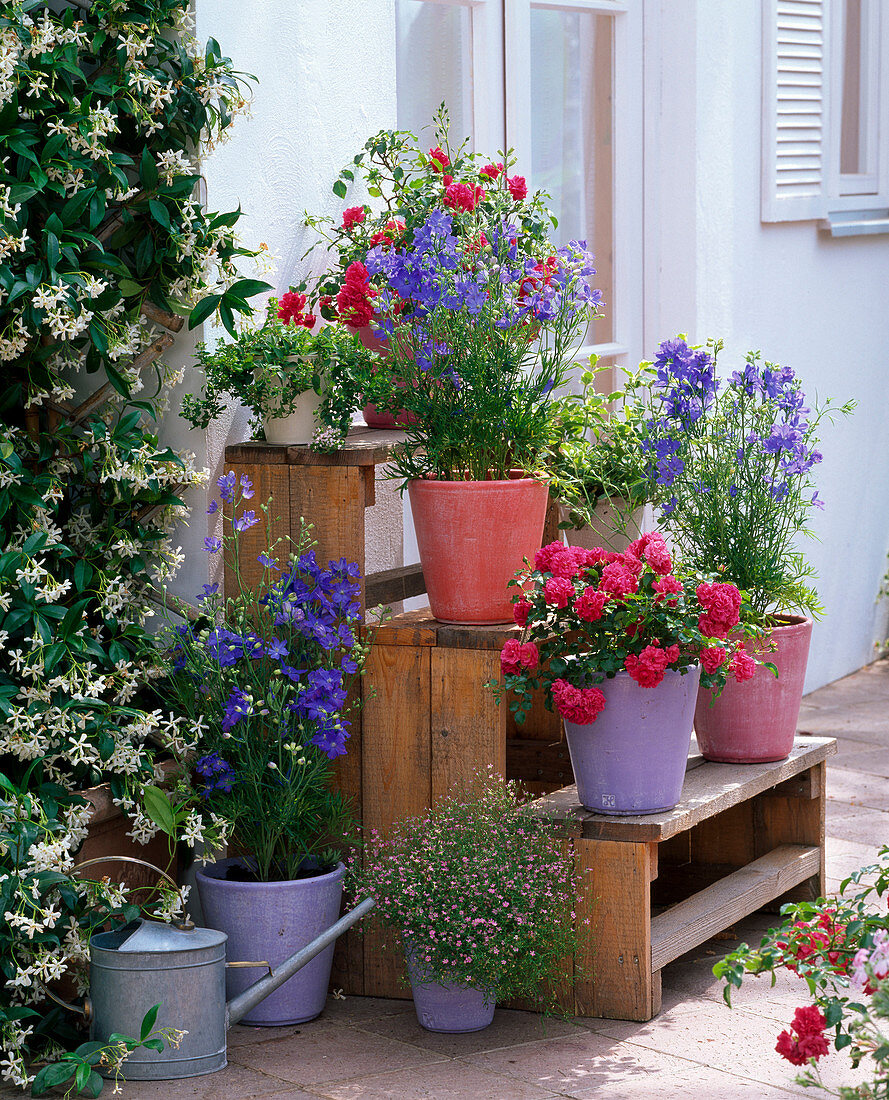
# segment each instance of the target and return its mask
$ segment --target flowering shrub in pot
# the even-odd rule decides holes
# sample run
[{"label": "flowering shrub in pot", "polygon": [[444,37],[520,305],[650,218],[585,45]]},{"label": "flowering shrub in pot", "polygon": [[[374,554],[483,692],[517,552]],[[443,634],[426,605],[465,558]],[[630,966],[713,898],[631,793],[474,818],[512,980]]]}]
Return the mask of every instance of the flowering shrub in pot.
[{"label": "flowering shrub in pot", "polygon": [[565,960],[571,958],[575,949],[574,908],[578,885],[572,862],[549,824],[522,807],[515,784],[504,782],[490,772],[477,772],[472,782],[441,800],[423,816],[396,823],[386,835],[372,833],[350,864],[349,879],[356,896],[373,895],[377,904],[369,919],[400,934],[407,956],[419,1023],[432,1030],[477,1030],[491,1022],[496,1001],[515,997],[534,998],[544,1010],[556,1010],[556,986],[565,980]]},{"label": "flowering shrub in pot", "polygon": [[681,794],[699,679],[707,687],[723,685],[729,676],[741,682],[753,676],[756,665],[739,640],[729,640],[728,634],[738,625],[743,596],[734,585],[721,582],[697,582],[674,574],[671,556],[661,533],[641,535],[623,554],[552,543],[536,553],[533,566],[515,580],[514,618],[523,628],[522,638],[509,638],[501,653],[503,684],[496,695],[511,694],[511,708],[521,722],[530,708],[532,690],[543,690],[545,705],[563,717],[581,804],[600,813],[631,814],[658,812],[676,805]]},{"label": "flowering shrub in pot", "polygon": [[[265,572],[256,591],[246,589],[240,577],[238,535],[261,521],[252,508],[241,507],[254,495],[248,479],[229,473],[218,480],[227,534],[204,542],[208,553],[224,552],[238,586],[238,595],[224,600],[212,584],[203,593],[205,620],[173,628],[166,654],[169,692],[183,711],[204,725],[200,755],[193,765],[208,808],[228,823],[241,857],[222,861],[197,874],[206,923],[228,933],[230,958],[268,960],[274,967],[338,918],[344,870],[335,847],[351,821],[347,805],[332,788],[333,760],[345,753],[349,732],[347,698],[350,681],[362,668],[366,648],[358,639],[360,580],[357,566],[343,559],[323,567],[316,560],[305,529],[287,558],[278,543],[259,556]],[[333,948],[329,948],[249,1014],[249,1022],[265,1025],[311,1019],[324,1008]],[[228,973],[228,997],[234,996],[257,977],[235,969]]]},{"label": "flowering shrub in pot", "polygon": [[[841,883],[839,896],[783,906],[781,924],[766,932],[757,948],[743,943],[714,966],[714,975],[725,980],[724,999],[730,1006],[732,990],[741,987],[747,975],[770,974],[773,985],[777,974],[788,971],[799,977],[813,1003],[796,1009],[792,1023],[777,1036],[776,1050],[793,1065],[805,1068],[796,1079],[800,1085],[821,1089],[844,1100],[875,1100],[886,1095],[887,1071],[889,1067],[889,992],[889,919],[886,912],[886,895],[889,888],[889,846],[881,847],[878,864],[862,868]],[[821,1079],[817,1063],[830,1052],[831,1037],[835,1051],[846,1050],[853,1069],[864,1063],[872,1066],[872,1079],[850,1087],[828,1088]]]},{"label": "flowering shrub in pot", "polygon": [[364,346],[358,337],[341,325],[331,323],[312,333],[317,317],[305,311],[306,296],[290,293],[268,303],[266,315],[261,327],[243,327],[232,342],[222,342],[210,351],[203,342],[196,347],[196,360],[206,376],[202,396],[185,395],[181,414],[195,427],[205,428],[224,411],[226,397],[232,398],[252,411],[255,431],[264,431],[267,441],[285,443],[313,443],[318,449],[334,449],[341,446],[372,373],[376,356]]},{"label": "flowering shrub in pot", "polygon": [[687,569],[714,570],[746,592],[745,620],[766,634],[761,653],[776,669],[778,678],[763,676],[748,685],[730,686],[717,701],[703,692],[695,715],[700,748],[709,759],[742,762],[784,758],[792,746],[804,680],[813,616],[821,613],[817,595],[810,585],[813,570],[795,546],[798,535],[807,535],[811,509],[821,507],[811,473],[822,457],[817,448],[819,426],[824,418],[852,411],[853,402],[836,409],[828,402],[809,412],[799,379],[790,368],[762,361],[758,352],[749,353],[744,367],[721,382],[715,371],[720,342],[701,348],[690,347],[682,337],[662,343],[657,357],[644,445],[651,478],[662,494],[661,522]]}]

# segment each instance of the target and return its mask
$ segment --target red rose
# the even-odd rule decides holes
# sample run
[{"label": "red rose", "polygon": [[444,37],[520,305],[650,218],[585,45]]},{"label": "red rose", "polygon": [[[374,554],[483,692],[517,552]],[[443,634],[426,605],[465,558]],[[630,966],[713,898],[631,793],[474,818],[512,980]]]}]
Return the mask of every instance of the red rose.
[{"label": "red rose", "polygon": [[451,164],[449,157],[441,148],[437,146],[429,149],[429,155],[432,163],[431,165],[434,171],[440,172]]},{"label": "red rose", "polygon": [[493,180],[496,180],[504,170],[504,166],[502,163],[490,164],[486,165],[480,169],[480,174],[485,176]]},{"label": "red rose", "polygon": [[[641,687],[650,688],[658,686],[664,678],[666,668],[670,661],[670,651],[662,649],[654,644],[645,647],[638,656],[629,654],[625,660],[625,668],[633,680],[637,682]],[[678,647],[670,647],[677,650],[674,659],[678,658]]]},{"label": "red rose", "polygon": [[505,642],[501,652],[501,668],[504,674],[518,674],[523,668],[531,670],[535,669],[539,663],[539,653],[536,645],[531,642],[522,644],[517,639],[511,638]]},{"label": "red rose", "polygon": [[277,317],[285,324],[291,322],[295,325],[303,325],[308,328],[312,328],[316,320],[315,315],[303,313],[307,300],[306,295],[293,292],[287,292],[279,298]]},{"label": "red rose", "polygon": [[373,316],[373,306],[371,300],[377,293],[370,287],[367,269],[361,261],[355,261],[347,267],[344,284],[336,296],[339,319],[353,328],[360,328],[369,324]]},{"label": "red rose", "polygon": [[[563,552],[552,556],[550,567],[550,571],[553,575],[570,579],[578,575],[586,565],[586,552],[581,548],[564,547]],[[580,554],[575,553],[579,548]]]},{"label": "red rose", "polygon": [[574,587],[570,580],[560,577],[552,577],[544,584],[544,597],[547,603],[558,608],[565,608],[574,592]]},{"label": "red rose", "polygon": [[756,661],[748,655],[742,648],[734,656],[729,665],[729,669],[734,675],[736,682],[740,683],[750,679],[756,674]]},{"label": "red rose", "polygon": [[525,178],[518,175],[507,179],[507,183],[510,194],[514,201],[519,202],[526,198],[528,191]]},{"label": "red rose", "polygon": [[522,598],[515,602],[513,609],[513,617],[517,625],[525,626],[527,622],[528,616],[531,610],[531,604],[526,600]]},{"label": "red rose", "polygon": [[531,642],[527,642],[521,645],[520,650],[519,659],[522,666],[530,670],[537,668],[539,664],[539,652],[535,643]]},{"label": "red rose", "polygon": [[383,230],[378,231],[371,236],[369,243],[371,247],[378,245],[392,246],[395,242],[405,231],[405,223],[399,219],[389,219],[385,224]]},{"label": "red rose", "polygon": [[683,588],[680,582],[676,578],[671,575],[666,575],[660,580],[654,582],[652,586],[655,592],[659,594],[656,598],[655,603],[666,602],[668,607],[675,607],[679,601],[675,598],[667,598],[671,596],[676,597],[683,593]]},{"label": "red rose", "polygon": [[643,551],[643,556],[655,572],[661,575],[671,574],[672,566],[671,556],[662,538],[658,535],[653,537]]},{"label": "red rose", "polygon": [[790,1031],[784,1031],[779,1035],[775,1050],[794,1065],[803,1065],[811,1059],[817,1060],[828,1053],[829,1045],[824,1033],[826,1018],[816,1005],[798,1008],[795,1012]]},{"label": "red rose", "polygon": [[604,566],[599,584],[599,589],[619,598],[638,590],[638,576],[620,561],[614,561]]},{"label": "red rose", "polygon": [[342,229],[350,230],[355,226],[364,222],[366,215],[366,210],[364,206],[355,206],[357,207],[347,208],[343,213]]},{"label": "red rose", "polygon": [[741,603],[741,594],[735,585],[726,583],[702,583],[696,589],[696,594],[704,612],[699,618],[699,628],[703,634],[709,637],[724,638],[739,621],[739,614]]},{"label": "red rose", "polygon": [[589,622],[597,621],[601,616],[609,597],[606,593],[598,591],[592,587],[586,587],[574,602],[574,609],[579,618]]},{"label": "red rose", "polygon": [[560,541],[555,541],[535,552],[534,559],[534,568],[541,572],[547,572],[551,571],[551,566],[554,556],[564,553],[566,549],[565,545]]},{"label": "red rose", "polygon": [[723,664],[726,658],[727,652],[724,647],[709,647],[701,651],[700,656],[700,661],[706,673],[712,674],[718,670]]},{"label": "red rose", "polygon": [[593,724],[605,705],[605,697],[599,689],[594,687],[579,689],[562,679],[557,679],[552,683],[551,692],[553,701],[558,712],[563,718],[581,725]]},{"label": "red rose", "polygon": [[444,205],[456,211],[472,212],[479,201],[475,192],[467,185],[463,183],[452,183],[445,188],[444,199]]}]

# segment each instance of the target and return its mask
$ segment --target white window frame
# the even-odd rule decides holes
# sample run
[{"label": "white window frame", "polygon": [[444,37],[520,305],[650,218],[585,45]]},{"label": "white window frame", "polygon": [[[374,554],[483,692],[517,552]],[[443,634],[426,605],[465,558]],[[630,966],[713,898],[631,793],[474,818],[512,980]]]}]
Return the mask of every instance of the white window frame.
[{"label": "white window frame", "polygon": [[[577,351],[577,359],[582,362],[591,354],[611,358],[621,366],[637,362],[642,358],[643,312],[643,179],[642,8],[642,0],[504,0],[506,62],[505,67],[506,143],[518,151],[518,169],[529,174],[532,73],[530,14],[532,8],[567,11],[581,11],[612,16],[614,21],[613,52],[613,197],[614,303],[605,302],[605,309],[612,311],[612,341],[586,344]],[[619,78],[626,73],[640,74],[638,79]],[[589,247],[595,253],[598,242],[588,241]]]},{"label": "white window frame", "polygon": [[[763,0],[762,199],[762,222],[817,220],[835,235],[889,231],[889,6],[881,0],[870,0],[867,23],[861,30],[873,47],[869,50],[865,100],[873,112],[865,131],[868,172],[852,175],[840,173],[843,62],[844,0]],[[793,67],[805,65],[810,86],[788,91],[786,86]],[[782,182],[799,180],[799,187],[782,191]],[[886,211],[885,219],[875,216]]]}]

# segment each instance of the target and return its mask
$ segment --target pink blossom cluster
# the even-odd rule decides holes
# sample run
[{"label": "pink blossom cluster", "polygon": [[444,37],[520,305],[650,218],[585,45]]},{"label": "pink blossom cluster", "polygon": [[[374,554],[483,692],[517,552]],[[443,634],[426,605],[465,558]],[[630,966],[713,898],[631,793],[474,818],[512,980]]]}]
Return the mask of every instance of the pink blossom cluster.
[{"label": "pink blossom cluster", "polygon": [[816,1005],[796,1008],[789,1032],[785,1030],[780,1033],[775,1050],[794,1065],[801,1066],[812,1060],[816,1061],[829,1052],[828,1041],[824,1033],[826,1026],[826,1017]]}]

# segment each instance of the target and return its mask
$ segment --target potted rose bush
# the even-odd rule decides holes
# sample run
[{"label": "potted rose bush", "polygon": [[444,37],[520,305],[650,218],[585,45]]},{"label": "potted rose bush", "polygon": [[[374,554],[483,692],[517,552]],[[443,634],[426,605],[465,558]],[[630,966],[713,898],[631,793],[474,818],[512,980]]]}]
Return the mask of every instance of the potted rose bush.
[{"label": "potted rose bush", "polygon": [[[343,559],[324,566],[317,562],[305,529],[288,558],[278,546],[269,547],[258,559],[265,569],[257,589],[248,591],[241,580],[238,535],[260,521],[254,510],[243,505],[254,494],[247,478],[229,473],[218,480],[227,533],[204,541],[209,554],[224,552],[239,594],[224,600],[212,584],[202,593],[204,619],[178,624],[169,634],[165,662],[168,694],[205,729],[193,768],[208,810],[229,824],[237,856],[219,861],[197,873],[197,881],[206,923],[228,934],[230,958],[266,960],[274,967],[333,923],[339,917],[344,866],[338,859],[338,845],[352,821],[348,808],[332,787],[333,761],[345,753],[349,732],[347,696],[350,682],[362,667],[365,650],[358,638],[360,578],[357,566]],[[252,1011],[245,1021],[259,1025],[295,1023],[316,1017],[325,1004],[333,950],[331,946]],[[239,969],[227,971],[227,997],[235,996],[257,977]]]},{"label": "potted rose bush", "polygon": [[761,631],[760,655],[776,669],[776,676],[763,675],[744,685],[731,683],[718,699],[704,689],[694,715],[699,744],[707,759],[734,762],[779,760],[790,754],[796,727],[814,618],[822,612],[811,582],[813,570],[797,547],[798,536],[808,536],[812,509],[821,508],[812,473],[822,457],[817,448],[819,427],[824,418],[853,410],[853,402],[836,409],[828,402],[809,411],[800,381],[792,369],[763,361],[758,352],[749,352],[744,367],[722,381],[716,375],[716,362],[721,342],[698,348],[678,337],[659,346],[644,444],[651,478],[662,494],[661,525],[690,571],[714,570],[746,592],[745,622]]},{"label": "potted rose bush", "polygon": [[480,1030],[492,1021],[496,1002],[513,997],[532,998],[545,1010],[555,1010],[558,983],[566,981],[565,960],[573,957],[575,945],[574,911],[578,885],[573,863],[549,824],[523,807],[516,786],[489,773],[477,773],[472,783],[442,799],[423,816],[396,823],[386,836],[373,832],[350,865],[350,879],[357,898],[370,893],[377,901],[370,920],[399,934],[404,950],[419,1023],[430,1030],[453,1032]]},{"label": "potted rose bush", "polygon": [[674,574],[671,556],[661,533],[641,535],[623,554],[552,543],[536,553],[533,566],[517,577],[514,620],[524,628],[521,638],[509,638],[502,651],[503,686],[496,694],[511,694],[511,708],[521,722],[532,705],[531,692],[542,689],[546,706],[562,716],[581,803],[587,808],[605,814],[654,813],[674,807],[681,796],[699,681],[707,687],[721,687],[729,676],[741,682],[751,677],[756,665],[739,640],[729,641],[728,634],[738,625],[743,596],[734,585],[718,581],[696,581]]}]

